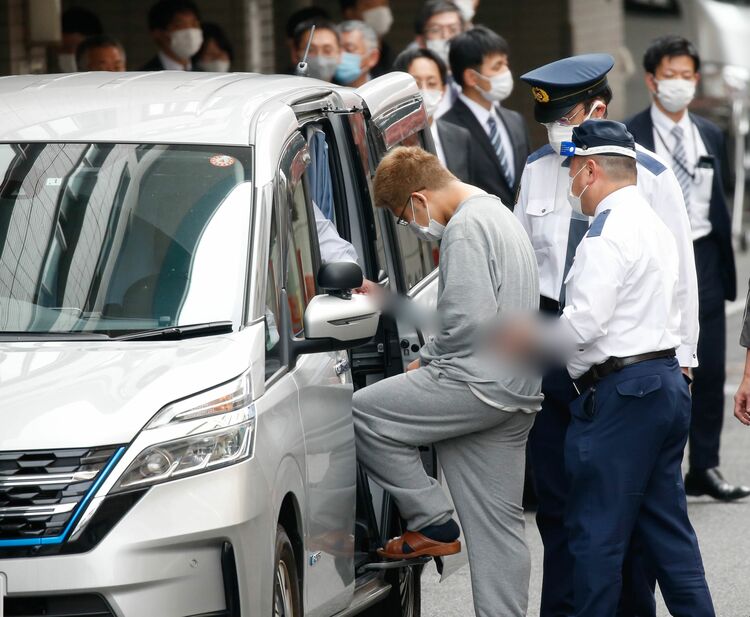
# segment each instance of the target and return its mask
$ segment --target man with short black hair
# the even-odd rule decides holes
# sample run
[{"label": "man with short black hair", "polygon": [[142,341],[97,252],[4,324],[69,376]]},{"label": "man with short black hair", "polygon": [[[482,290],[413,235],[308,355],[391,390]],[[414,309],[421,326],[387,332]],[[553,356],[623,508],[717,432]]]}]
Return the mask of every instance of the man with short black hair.
[{"label": "man with short black hair", "polygon": [[725,481],[719,469],[720,437],[723,423],[726,350],[726,322],[724,301],[736,299],[736,276],[731,234],[731,223],[724,193],[728,164],[724,137],[720,128],[705,118],[688,112],[700,75],[700,58],[694,45],[682,36],[670,35],[654,40],[643,57],[646,84],[653,100],[652,105],[626,122],[637,142],[669,161],[682,189],[690,222],[698,278],[700,335],[698,341],[698,366],[693,368],[692,411],[689,445],[689,470],[685,478],[685,487],[688,495],[708,495],[720,501],[730,501],[750,495],[750,487],[732,485]]},{"label": "man with short black hair", "polygon": [[386,544],[379,554],[390,559],[454,554],[460,550],[459,532],[450,503],[438,482],[426,474],[420,458],[419,445],[435,443],[462,524],[469,554],[475,612],[478,617],[521,617],[526,615],[530,566],[529,552],[525,542],[522,497],[526,438],[540,404],[539,379],[528,372],[500,371],[476,346],[479,329],[501,314],[536,310],[538,289],[534,256],[523,229],[497,198],[456,179],[433,155],[417,147],[399,147],[387,154],[378,166],[374,181],[375,202],[419,237],[433,241],[441,239],[437,308],[442,324],[428,340],[406,372],[358,390],[353,397],[353,416],[358,457],[370,477],[392,495],[406,524],[406,532]]},{"label": "man with short black hair", "polygon": [[473,168],[471,174],[478,186],[490,193],[497,195],[508,208],[512,208],[525,161],[530,152],[528,133],[524,119],[519,113],[502,107],[500,103],[509,96],[513,87],[513,80],[508,61],[509,47],[504,38],[486,27],[478,26],[457,36],[452,40],[449,55],[452,75],[462,92],[442,119],[467,129],[475,141]]},{"label": "man with short black hair", "polygon": [[200,15],[196,4],[190,0],[159,0],[150,9],[148,15],[148,26],[152,37],[158,49],[157,54],[139,70],[148,71],[171,70],[194,70],[191,59],[200,49],[203,42]]},{"label": "man with short black hair", "polygon": [[77,68],[75,59],[77,46],[88,37],[99,35],[103,33],[101,21],[92,11],[79,7],[71,7],[62,13],[62,38],[57,58],[59,71],[66,73],[76,72]]},{"label": "man with short black hair", "polygon": [[103,71],[122,72],[126,70],[126,55],[122,44],[116,39],[107,35],[97,35],[86,39],[76,48],[76,63],[79,71]]}]

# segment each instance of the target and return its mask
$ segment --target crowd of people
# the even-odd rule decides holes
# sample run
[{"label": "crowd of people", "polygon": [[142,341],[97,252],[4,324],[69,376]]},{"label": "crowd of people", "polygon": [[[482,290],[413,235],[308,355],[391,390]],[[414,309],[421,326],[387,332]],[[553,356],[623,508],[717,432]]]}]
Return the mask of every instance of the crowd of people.
[{"label": "crowd of people", "polygon": [[[686,493],[730,501],[750,496],[750,489],[726,482],[718,466],[724,404],[726,322],[723,302],[735,299],[737,288],[728,209],[724,197],[728,167],[723,134],[714,124],[688,111],[700,77],[700,54],[692,42],[672,34],[653,41],[642,61],[652,105],[623,124],[607,119],[613,93],[606,78],[615,61],[608,54],[588,54],[559,60],[520,76],[535,101],[534,119],[546,127],[549,143],[532,154],[524,117],[503,105],[514,87],[508,41],[489,28],[471,23],[479,1],[428,0],[415,19],[414,40],[396,56],[384,40],[394,20],[387,0],[341,0],[342,22],[334,23],[323,9],[310,6],[292,15],[286,28],[291,74],[305,58],[308,76],[354,88],[393,69],[411,74],[422,94],[437,157],[417,148],[399,148],[382,160],[375,177],[375,200],[421,237],[441,241],[439,308],[449,328],[423,347],[420,360],[408,372],[356,392],[353,405],[359,458],[372,477],[394,496],[409,531],[385,546],[384,557],[441,556],[461,550],[451,504],[420,464],[418,445],[437,442],[468,546],[476,615],[524,615],[530,569],[520,508],[526,443],[538,501],[537,519],[545,550],[541,615],[655,615],[656,580],[673,616],[714,615],[697,541],[687,516]],[[535,309],[538,302],[576,347],[565,366],[549,369],[542,379],[510,373],[500,380],[476,355],[469,341],[470,327],[501,312]],[[225,71],[232,69],[233,48],[219,26],[202,22],[197,6],[188,0],[159,0],[149,12],[149,27],[158,52],[142,69]],[[125,52],[91,13],[73,8],[64,14],[60,70],[125,70]],[[689,446],[689,470],[683,482],[680,461]],[[745,402],[737,417],[750,424]]]}]

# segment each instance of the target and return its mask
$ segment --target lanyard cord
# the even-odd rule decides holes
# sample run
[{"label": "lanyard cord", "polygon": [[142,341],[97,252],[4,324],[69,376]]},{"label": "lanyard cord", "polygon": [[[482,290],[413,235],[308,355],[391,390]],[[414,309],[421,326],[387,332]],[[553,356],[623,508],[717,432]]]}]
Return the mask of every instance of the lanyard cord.
[{"label": "lanyard cord", "polygon": [[[654,123],[653,128],[662,144],[669,154],[675,164],[679,167],[695,182],[696,178],[694,170],[692,174],[680,161],[676,160],[672,151],[667,144],[659,129],[658,129]],[[693,146],[695,159],[696,163],[694,169],[697,167],[698,155],[696,129],[694,123],[691,122],[691,127],[693,135]]]}]

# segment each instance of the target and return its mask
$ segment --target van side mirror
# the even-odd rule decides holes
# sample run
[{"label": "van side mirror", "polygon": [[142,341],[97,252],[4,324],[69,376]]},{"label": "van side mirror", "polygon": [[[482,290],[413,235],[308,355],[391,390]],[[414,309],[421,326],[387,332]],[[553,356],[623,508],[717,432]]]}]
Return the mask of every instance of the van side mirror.
[{"label": "van side mirror", "polygon": [[351,290],[361,287],[363,283],[363,274],[358,264],[351,262],[335,262],[325,264],[320,267],[317,278],[318,285],[321,289],[326,290],[329,294],[341,297],[351,297]]}]

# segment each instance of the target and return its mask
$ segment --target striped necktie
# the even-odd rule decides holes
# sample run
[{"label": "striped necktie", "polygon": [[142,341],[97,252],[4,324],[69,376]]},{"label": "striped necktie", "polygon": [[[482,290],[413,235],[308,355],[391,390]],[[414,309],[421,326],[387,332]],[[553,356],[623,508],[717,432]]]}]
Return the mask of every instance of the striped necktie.
[{"label": "striped necktie", "polygon": [[673,149],[672,156],[675,163],[673,170],[681,187],[686,205],[689,204],[691,181],[691,177],[688,171],[688,167],[683,139],[684,135],[683,128],[676,124],[672,129],[671,133],[675,140],[675,144]]},{"label": "striped necktie", "polygon": [[512,171],[509,166],[507,155],[503,146],[497,125],[493,115],[490,115],[487,122],[489,130],[489,139],[499,161],[505,179],[509,187],[513,190],[514,184],[513,180],[514,180]]}]

